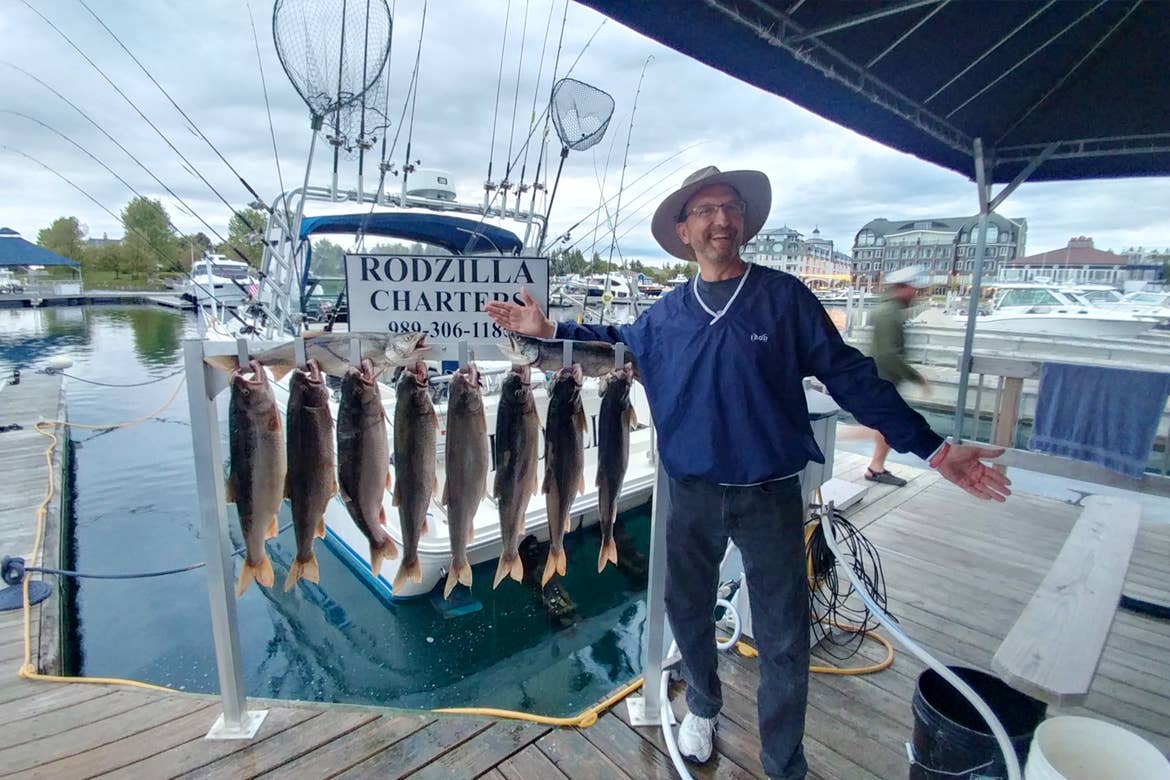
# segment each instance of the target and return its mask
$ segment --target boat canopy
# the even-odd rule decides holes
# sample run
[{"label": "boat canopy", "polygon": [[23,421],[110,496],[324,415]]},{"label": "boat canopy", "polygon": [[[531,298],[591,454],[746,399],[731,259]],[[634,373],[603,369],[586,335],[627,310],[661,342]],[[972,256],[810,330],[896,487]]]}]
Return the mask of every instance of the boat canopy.
[{"label": "boat canopy", "polygon": [[1008,183],[1022,175],[1032,181],[1168,175],[1170,166],[1170,2],[1050,2],[1042,0],[1003,2],[947,2],[943,0],[901,0],[897,2],[810,2],[787,0],[665,0],[634,4],[625,0],[580,0],[588,6],[676,50],[888,146],[973,178],[976,170],[974,140],[980,138],[988,183]]},{"label": "boat canopy", "polygon": [[299,237],[303,240],[316,233],[361,233],[421,242],[442,247],[453,254],[469,254],[491,252],[506,254],[519,254],[522,249],[522,240],[509,230],[477,221],[451,215],[405,211],[392,212],[325,215],[303,218]]},{"label": "boat canopy", "polygon": [[66,266],[75,268],[79,267],[79,263],[21,238],[17,232],[9,228],[0,228],[0,267],[47,266]]}]

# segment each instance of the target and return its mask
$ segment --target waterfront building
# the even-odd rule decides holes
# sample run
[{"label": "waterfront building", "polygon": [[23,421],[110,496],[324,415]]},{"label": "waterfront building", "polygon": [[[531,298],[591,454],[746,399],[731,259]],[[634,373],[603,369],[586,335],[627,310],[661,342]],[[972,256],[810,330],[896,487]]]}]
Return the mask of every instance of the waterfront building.
[{"label": "waterfront building", "polygon": [[[884,275],[901,268],[912,267],[920,269],[929,276],[932,290],[951,289],[966,289],[972,278],[978,234],[978,216],[952,218],[932,218],[912,220],[889,220],[882,217],[866,223],[855,236],[852,255],[852,266],[855,286],[865,289],[878,289]],[[1009,218],[992,213],[987,224],[984,279],[995,279],[1002,265],[1024,255],[1027,233],[1027,220],[1023,218]]]},{"label": "waterfront building", "polygon": [[834,242],[822,236],[817,227],[807,239],[798,230],[785,226],[762,230],[743,249],[742,256],[745,261],[785,271],[801,278],[812,290],[830,289],[835,284],[849,283],[852,271],[852,257],[835,249]]}]

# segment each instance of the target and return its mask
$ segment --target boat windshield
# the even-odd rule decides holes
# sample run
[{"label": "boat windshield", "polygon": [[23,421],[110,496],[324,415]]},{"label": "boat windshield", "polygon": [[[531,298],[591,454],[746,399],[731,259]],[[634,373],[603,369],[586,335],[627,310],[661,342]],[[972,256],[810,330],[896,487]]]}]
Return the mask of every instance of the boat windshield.
[{"label": "boat windshield", "polygon": [[995,301],[995,307],[999,309],[1005,308],[1067,305],[1072,302],[1058,291],[1046,288],[1038,287],[1036,288],[1010,288],[1001,290]]},{"label": "boat windshield", "polygon": [[[230,265],[215,263],[210,266],[211,274],[218,277],[230,279],[247,279],[251,274],[251,270],[248,266],[242,265]],[[208,271],[207,263],[197,267],[196,272],[205,275]]]}]

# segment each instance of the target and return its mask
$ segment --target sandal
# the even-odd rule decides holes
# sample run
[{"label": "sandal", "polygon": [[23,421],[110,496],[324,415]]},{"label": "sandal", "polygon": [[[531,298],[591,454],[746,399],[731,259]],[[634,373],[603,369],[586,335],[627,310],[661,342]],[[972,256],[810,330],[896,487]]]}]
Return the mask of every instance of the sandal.
[{"label": "sandal", "polygon": [[866,480],[898,487],[906,486],[907,481],[893,474],[887,470],[883,470],[879,472],[875,472],[867,468],[865,475]]}]

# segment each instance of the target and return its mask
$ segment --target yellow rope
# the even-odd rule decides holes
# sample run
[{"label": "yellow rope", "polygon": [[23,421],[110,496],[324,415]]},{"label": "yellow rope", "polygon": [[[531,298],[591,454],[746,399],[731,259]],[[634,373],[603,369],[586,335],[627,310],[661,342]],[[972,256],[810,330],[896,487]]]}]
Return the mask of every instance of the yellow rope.
[{"label": "yellow rope", "polygon": [[436,713],[487,716],[524,721],[553,726],[587,728],[595,724],[603,713],[639,689],[643,686],[643,678],[639,677],[610,696],[576,716],[570,717],[554,717],[509,710],[473,707],[469,708],[443,708],[432,711]]},{"label": "yellow rope", "polygon": [[[44,499],[36,510],[37,525],[33,551],[28,560],[35,564],[40,553],[48,507],[55,495],[56,487],[53,465],[53,453],[59,441],[52,429],[58,425],[68,425],[78,428],[99,430],[126,428],[157,417],[174,402],[185,382],[185,377],[179,383],[170,397],[163,406],[151,414],[133,421],[109,425],[85,425],[56,420],[38,422],[33,426],[36,432],[49,438],[50,442],[44,452],[48,474],[48,488]],[[40,674],[31,660],[31,608],[29,596],[30,577],[25,577],[22,584],[23,598],[23,608],[24,650],[23,661],[18,673],[21,678],[40,681],[97,684],[116,684],[171,693],[174,689],[134,680],[115,678],[74,677]]]},{"label": "yellow rope", "polygon": [[[815,673],[838,675],[861,675],[879,672],[888,668],[892,665],[895,653],[892,644],[885,638],[872,632],[868,632],[863,635],[863,639],[869,639],[882,645],[886,650],[886,657],[881,661],[875,664],[863,667],[846,668],[811,665],[809,671]],[[741,641],[736,644],[736,651],[742,656],[748,658],[758,658],[758,650],[745,642]],[[858,632],[857,627],[836,626],[847,631]]]}]

